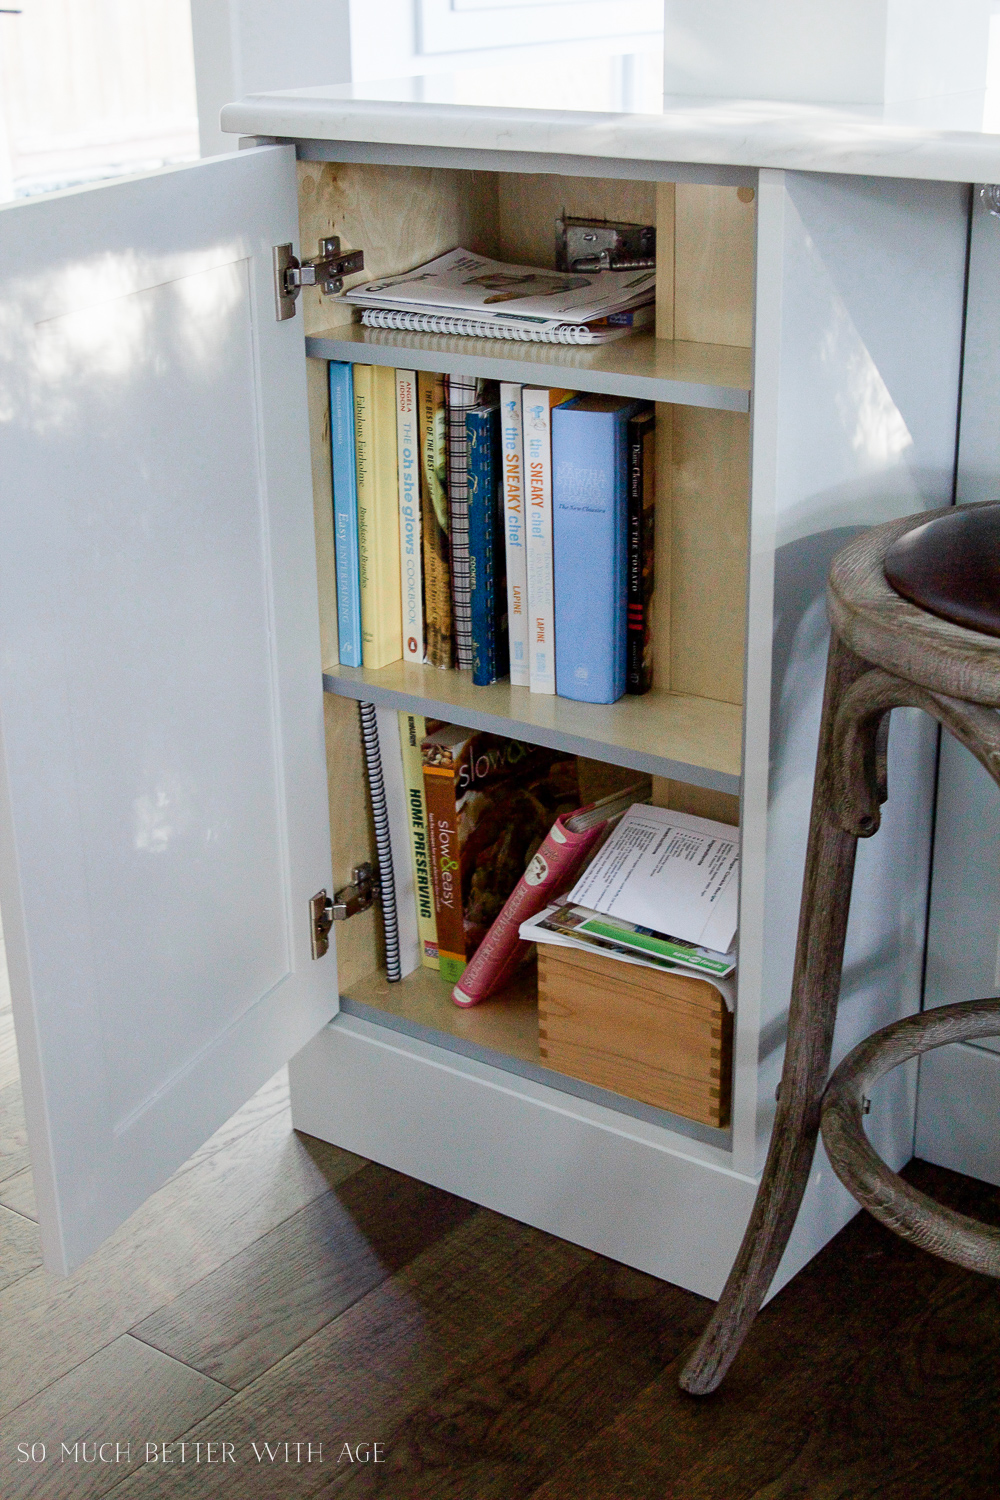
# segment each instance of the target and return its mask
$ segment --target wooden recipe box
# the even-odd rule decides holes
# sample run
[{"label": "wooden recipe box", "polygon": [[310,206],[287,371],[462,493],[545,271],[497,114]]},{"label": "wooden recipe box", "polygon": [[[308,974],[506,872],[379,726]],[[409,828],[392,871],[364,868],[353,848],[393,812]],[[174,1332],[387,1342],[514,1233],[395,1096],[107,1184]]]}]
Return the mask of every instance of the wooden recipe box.
[{"label": "wooden recipe box", "polygon": [[538,1003],[540,1054],[547,1066],[603,1088],[711,1126],[722,1127],[728,1123],[732,1061],[733,1018],[718,990],[706,980],[627,964],[599,954],[540,944],[538,948]]}]

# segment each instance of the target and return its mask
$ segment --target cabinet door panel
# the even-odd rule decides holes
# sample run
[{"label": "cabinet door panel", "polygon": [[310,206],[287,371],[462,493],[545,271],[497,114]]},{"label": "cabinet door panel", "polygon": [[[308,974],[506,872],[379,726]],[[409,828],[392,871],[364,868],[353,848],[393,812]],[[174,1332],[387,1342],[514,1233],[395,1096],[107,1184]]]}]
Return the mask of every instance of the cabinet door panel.
[{"label": "cabinet door panel", "polygon": [[0,217],[0,446],[0,711],[5,769],[0,888],[46,1263],[66,1270],[81,1260],[337,1009],[335,957],[311,960],[308,898],[331,880],[302,320],[275,321],[270,247],[297,237],[292,148],[265,148],[139,179],[11,206]]}]

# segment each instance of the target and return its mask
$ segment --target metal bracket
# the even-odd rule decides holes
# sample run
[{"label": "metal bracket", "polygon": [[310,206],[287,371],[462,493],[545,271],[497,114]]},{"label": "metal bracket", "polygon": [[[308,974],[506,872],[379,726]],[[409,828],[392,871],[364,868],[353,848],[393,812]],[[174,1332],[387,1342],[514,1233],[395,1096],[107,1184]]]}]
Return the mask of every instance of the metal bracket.
[{"label": "metal bracket", "polygon": [[333,236],[319,240],[319,257],[301,263],[294,254],[292,243],[273,247],[276,317],[279,322],[295,316],[295,300],[303,286],[319,285],[328,295],[342,291],[344,277],[364,269],[364,251],[341,252],[339,237]]},{"label": "metal bracket", "polygon": [[333,904],[324,888],[310,899],[310,909],[311,952],[314,960],[323,957],[329,950],[329,934],[333,920]]},{"label": "metal bracket", "polygon": [[559,270],[580,273],[595,273],[602,270],[624,271],[638,269],[656,269],[656,226],[568,216],[564,212],[556,221],[556,265]]},{"label": "metal bracket", "polygon": [[376,898],[381,892],[380,883],[374,868],[368,861],[353,868],[353,884],[336,891],[332,908],[332,921],[343,921],[372,907]]}]

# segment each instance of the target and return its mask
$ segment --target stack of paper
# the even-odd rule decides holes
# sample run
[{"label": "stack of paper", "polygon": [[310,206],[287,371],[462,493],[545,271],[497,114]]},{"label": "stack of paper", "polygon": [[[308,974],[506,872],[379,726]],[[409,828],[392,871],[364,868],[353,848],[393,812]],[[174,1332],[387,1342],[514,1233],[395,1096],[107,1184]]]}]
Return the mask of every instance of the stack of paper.
[{"label": "stack of paper", "polygon": [[739,834],[730,825],[639,803],[631,807],[565,899],[521,926],[520,936],[526,940],[587,949],[597,947],[629,962],[656,968],[679,968],[712,981],[732,1005],[735,938],[738,918]]},{"label": "stack of paper", "polygon": [[362,321],[375,326],[576,343],[605,342],[652,321],[656,272],[647,269],[628,272],[567,273],[504,263],[458,248],[405,274],[373,281],[346,292],[345,300],[366,309]]}]

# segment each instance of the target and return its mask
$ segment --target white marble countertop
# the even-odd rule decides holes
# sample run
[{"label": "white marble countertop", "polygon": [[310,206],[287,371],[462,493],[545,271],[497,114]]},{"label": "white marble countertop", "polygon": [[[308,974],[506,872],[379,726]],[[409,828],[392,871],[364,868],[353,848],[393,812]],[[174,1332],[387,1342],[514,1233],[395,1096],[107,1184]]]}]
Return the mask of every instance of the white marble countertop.
[{"label": "white marble countertop", "polygon": [[[648,59],[639,59],[645,67],[606,67],[595,83],[594,71],[546,66],[542,88],[537,79],[520,80],[501,68],[252,95],[222,109],[222,129],[236,134],[460,149],[539,153],[752,168],[760,167],[950,181],[1000,182],[1000,113],[987,95],[960,97],[892,111],[752,101],[660,100]],[[617,58],[604,63],[635,64],[636,58]],[[545,98],[546,108],[528,101]]]}]

